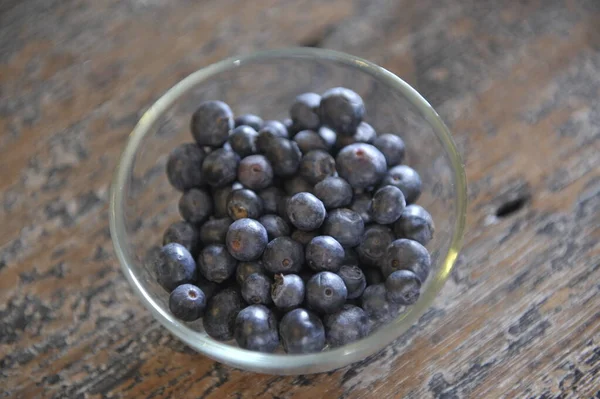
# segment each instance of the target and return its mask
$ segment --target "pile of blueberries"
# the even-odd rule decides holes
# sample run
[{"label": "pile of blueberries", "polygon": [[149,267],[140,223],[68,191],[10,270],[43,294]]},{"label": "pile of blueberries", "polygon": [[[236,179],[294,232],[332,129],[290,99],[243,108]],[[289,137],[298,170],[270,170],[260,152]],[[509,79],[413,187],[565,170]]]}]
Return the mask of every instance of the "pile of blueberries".
[{"label": "pile of blueberries", "polygon": [[184,321],[202,320],[206,333],[217,340],[236,340],[240,348],[271,353],[281,345],[287,353],[307,353],[347,344],[367,336],[374,328],[396,317],[403,308],[416,302],[431,267],[430,255],[424,246],[433,238],[434,226],[430,214],[415,202],[421,193],[421,179],[415,170],[404,164],[405,144],[396,134],[379,134],[364,121],[365,107],[360,96],[347,88],[333,88],[323,94],[307,93],[299,95],[290,108],[290,118],[282,122],[247,114],[235,118],[229,106],[221,101],[203,102],[192,116],[191,129],[195,142],[180,145],[169,154],[166,173],[172,186],[183,193],[178,204],[183,221],[173,223],[164,234],[163,245],[154,260],[157,281],[170,293],[169,306],[173,315]]}]

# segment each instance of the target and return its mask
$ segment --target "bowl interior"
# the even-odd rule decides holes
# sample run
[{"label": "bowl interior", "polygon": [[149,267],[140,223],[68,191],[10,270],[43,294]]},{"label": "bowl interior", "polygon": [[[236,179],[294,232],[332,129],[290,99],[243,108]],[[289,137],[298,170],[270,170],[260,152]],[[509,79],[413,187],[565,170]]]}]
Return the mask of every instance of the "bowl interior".
[{"label": "bowl interior", "polygon": [[[178,84],[154,104],[143,116],[131,136],[115,176],[111,195],[111,231],[117,254],[129,281],[158,320],[189,345],[215,359],[231,365],[251,370],[284,374],[318,372],[337,368],[358,360],[382,348],[408,328],[429,305],[447,277],[460,245],[464,220],[465,185],[462,166],[448,132],[433,109],[408,85],[390,73],[365,61],[347,55],[316,49],[293,49],[257,54],[246,58],[226,60],[196,72]],[[266,119],[282,120],[288,116],[288,108],[297,94],[310,91],[321,93],[336,85],[351,88],[363,97],[367,111],[365,120],[380,133],[395,133],[403,138],[407,147],[407,163],[418,171],[423,181],[423,193],[418,202],[431,213],[437,227],[434,239],[427,246],[432,255],[433,270],[425,285],[419,302],[393,322],[361,341],[338,349],[310,355],[261,354],[243,350],[231,345],[215,341],[203,332],[201,322],[183,323],[171,317],[168,308],[168,295],[156,282],[148,258],[161,243],[164,230],[173,222],[180,219],[177,204],[180,194],[170,186],[165,174],[165,165],[168,153],[179,144],[193,141],[188,127],[191,114],[200,102],[217,99],[227,102],[236,114],[255,113]]]}]

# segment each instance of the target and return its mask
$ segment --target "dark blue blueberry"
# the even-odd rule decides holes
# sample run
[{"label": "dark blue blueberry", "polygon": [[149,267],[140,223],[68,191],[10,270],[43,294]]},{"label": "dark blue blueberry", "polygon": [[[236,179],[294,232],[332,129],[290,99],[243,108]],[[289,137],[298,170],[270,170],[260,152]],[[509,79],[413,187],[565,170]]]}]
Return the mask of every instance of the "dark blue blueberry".
[{"label": "dark blue blueberry", "polygon": [[373,145],[380,150],[383,155],[385,156],[388,167],[392,167],[401,164],[404,158],[405,152],[405,145],[402,139],[396,135],[387,133],[389,134],[383,134],[379,136],[373,141]]},{"label": "dark blue blueberry", "polygon": [[383,261],[382,270],[383,275],[387,277],[396,270],[411,270],[417,275],[422,282],[426,280],[429,274],[431,266],[431,261],[429,253],[426,248],[416,241],[405,239],[399,239],[392,242],[388,247]]},{"label": "dark blue blueberry", "polygon": [[278,137],[289,138],[289,133],[285,124],[277,120],[266,120],[268,121],[264,121],[262,129],[269,129]]},{"label": "dark blue blueberry", "polygon": [[290,109],[290,115],[294,125],[301,129],[317,129],[320,125],[319,109],[321,100],[321,98],[318,94],[309,92],[298,95],[295,100]]},{"label": "dark blue blueberry", "polygon": [[185,143],[175,148],[169,155],[166,168],[167,177],[171,185],[179,191],[183,191],[197,187],[201,187],[207,183],[202,172],[202,168],[203,162],[206,157],[202,149],[195,144],[191,143]]},{"label": "dark blue blueberry", "polygon": [[366,278],[362,270],[357,266],[342,266],[337,274],[342,278],[347,289],[347,299],[354,299],[360,297],[364,291],[367,285]]},{"label": "dark blue blueberry", "polygon": [[291,224],[291,221],[288,215],[287,208],[287,206],[290,196],[284,196],[282,197],[281,197],[278,203],[277,212],[278,215],[282,217],[285,221]]},{"label": "dark blue blueberry", "polygon": [[300,243],[305,246],[306,245],[315,237],[321,234],[318,230],[306,231],[305,231],[297,229],[292,232],[291,237],[294,240]]},{"label": "dark blue blueberry", "polygon": [[374,285],[382,283],[386,280],[385,279],[380,269],[373,267],[363,267],[362,269],[366,279],[367,283],[367,285]]},{"label": "dark blue blueberry", "polygon": [[385,281],[385,285],[387,292],[387,299],[390,301],[400,305],[411,305],[417,302],[420,295],[421,281],[416,274],[409,270],[399,270],[390,274]]},{"label": "dark blue blueberry", "polygon": [[342,264],[346,266],[359,266],[359,259],[355,249],[346,247],[348,248],[344,248],[345,256]]},{"label": "dark blue blueberry", "polygon": [[322,202],[312,194],[305,192],[304,192],[293,195],[287,202],[287,214],[292,224],[297,228],[306,231],[316,230],[322,225],[326,215],[326,211]]},{"label": "dark blue blueberry", "polygon": [[271,294],[270,289],[271,291],[272,280],[266,275],[262,273],[253,273],[246,277],[241,286],[241,294],[245,301],[250,304],[261,304],[268,305],[272,303]]},{"label": "dark blue blueberry", "polygon": [[400,217],[406,205],[405,198],[401,190],[396,187],[387,185],[377,190],[373,196],[371,204],[371,216],[376,223],[383,224],[392,224]]},{"label": "dark blue blueberry", "polygon": [[213,212],[213,203],[212,198],[205,190],[199,189],[190,189],[183,194],[178,203],[179,212],[183,219],[194,224],[203,224]]},{"label": "dark blue blueberry", "polygon": [[279,338],[276,318],[270,310],[262,305],[251,305],[240,311],[236,317],[234,334],[236,341],[241,348],[266,353],[274,352],[279,347]]},{"label": "dark blue blueberry", "polygon": [[331,211],[328,215],[323,224],[323,233],[334,238],[345,247],[354,247],[358,245],[364,232],[364,223],[359,214],[351,210],[344,208],[340,208]]},{"label": "dark blue blueberry", "polygon": [[226,150],[221,148],[214,151],[206,157],[202,165],[202,172],[208,184],[214,187],[222,187],[234,182],[236,178],[238,165],[240,160],[238,155],[235,152]]},{"label": "dark blue blueberry", "polygon": [[273,170],[269,161],[262,155],[251,155],[241,160],[238,169],[238,179],[241,184],[253,190],[261,190],[271,185],[273,181]]},{"label": "dark blue blueberry", "polygon": [[363,264],[372,267],[381,267],[382,259],[385,256],[387,248],[395,238],[392,232],[388,227],[379,225],[370,225],[365,230],[360,243],[356,249],[360,260]]},{"label": "dark blue blueberry", "polygon": [[257,219],[263,214],[263,204],[261,199],[254,191],[247,189],[241,189],[239,190],[233,190],[230,194],[227,200],[227,211],[229,216],[234,220],[242,219],[244,218]]},{"label": "dark blue blueberry", "polygon": [[191,128],[192,134],[198,145],[218,147],[224,144],[227,140],[230,132],[234,127],[233,113],[228,105],[220,101],[207,101],[202,103],[192,116],[191,123]]},{"label": "dark blue blueberry", "polygon": [[209,299],[220,290],[220,284],[205,279],[200,273],[197,277],[195,284],[198,288],[202,290],[207,301]]},{"label": "dark blue blueberry", "polygon": [[225,218],[213,219],[209,220],[203,224],[200,230],[200,240],[203,245],[218,244],[225,244],[226,237],[229,227],[233,222],[232,218],[226,217]]},{"label": "dark blue blueberry", "polygon": [[239,262],[236,271],[236,279],[237,283],[241,286],[246,278],[250,275],[254,273],[264,273],[265,269],[260,261],[255,262]]},{"label": "dark blue blueberry", "polygon": [[194,256],[196,255],[199,247],[200,234],[197,228],[193,225],[184,221],[179,221],[170,225],[165,232],[163,236],[163,246],[172,243],[178,243],[182,245]]},{"label": "dark blue blueberry", "polygon": [[319,112],[322,123],[330,127],[339,134],[346,135],[352,135],[362,120],[365,113],[365,107],[362,99],[358,94],[351,90],[345,88],[337,87],[329,90],[324,93],[321,99]]},{"label": "dark blue blueberry", "polygon": [[386,289],[383,283],[380,283],[375,285],[370,285],[365,289],[361,298],[361,306],[369,318],[377,324],[387,322],[396,317],[400,309],[400,306],[388,300],[386,296]]},{"label": "dark blue blueberry", "polygon": [[327,341],[331,347],[339,347],[359,340],[369,335],[370,325],[367,314],[359,307],[351,305],[344,305],[342,309],[337,312],[324,317],[323,322],[326,333]]},{"label": "dark blue blueberry", "polygon": [[360,194],[355,194],[352,203],[349,208],[360,215],[364,223],[366,224],[371,222],[371,215],[370,213],[372,196],[366,193],[362,193]]},{"label": "dark blue blueberry", "polygon": [[341,149],[336,158],[336,165],[339,175],[346,180],[354,188],[363,189],[375,186],[379,183],[384,176],[387,169],[385,157],[378,149],[369,144],[361,143],[355,143]]},{"label": "dark blue blueberry", "polygon": [[315,184],[330,176],[336,175],[336,163],[333,157],[329,153],[322,150],[313,150],[304,155],[301,162],[299,173],[303,177],[311,184]]},{"label": "dark blue blueberry", "polygon": [[297,308],[285,314],[280,323],[279,328],[280,337],[285,351],[291,354],[309,353],[318,352],[324,348],[326,341],[325,331],[321,320],[318,316],[311,312],[301,308]]},{"label": "dark blue blueberry", "polygon": [[292,196],[301,192],[305,192],[312,193],[313,189],[314,189],[312,185],[305,179],[303,177],[298,175],[288,179],[285,179],[283,184],[287,195]]},{"label": "dark blue blueberry", "polygon": [[389,169],[389,170],[381,182],[381,186],[390,185],[397,187],[401,190],[405,197],[407,205],[413,203],[417,200],[421,193],[422,182],[420,177],[416,171],[407,165],[399,165]]},{"label": "dark blue blueberry", "polygon": [[270,139],[269,138],[268,147],[264,154],[271,163],[273,170],[276,175],[285,177],[290,176],[296,173],[300,165],[302,158],[302,153],[295,142],[281,137],[274,137]]},{"label": "dark blue blueberry", "polygon": [[319,128],[318,133],[321,138],[327,143],[327,147],[328,149],[332,149],[333,148],[335,144],[337,139],[337,135],[335,131],[325,126],[323,126]]},{"label": "dark blue blueberry", "polygon": [[260,130],[263,125],[263,120],[259,116],[252,114],[244,114],[235,118],[235,127],[238,127],[244,125],[252,127],[256,131]]},{"label": "dark blue blueberry", "polygon": [[313,150],[321,150],[328,151],[331,149],[331,145],[322,137],[317,132],[310,130],[304,130],[299,132],[294,136],[294,140],[297,144],[303,154],[305,154]]},{"label": "dark blue blueberry", "polygon": [[227,209],[227,200],[230,194],[233,190],[232,185],[226,185],[228,186],[216,188],[212,190],[214,216],[219,218],[223,217],[228,216]]},{"label": "dark blue blueberry", "polygon": [[221,283],[233,275],[236,271],[237,263],[236,259],[231,256],[224,245],[216,244],[205,246],[201,251],[198,258],[198,267],[200,272],[206,279],[217,283]]},{"label": "dark blue blueberry", "polygon": [[204,329],[208,335],[215,339],[223,341],[231,340],[234,336],[235,325],[236,317],[243,307],[243,300],[238,290],[231,288],[226,288],[216,294],[208,300],[207,305],[203,319],[203,323]]},{"label": "dark blue blueberry", "polygon": [[154,263],[154,267],[156,274],[158,283],[165,289],[170,292],[180,285],[194,282],[197,275],[196,263],[188,250],[180,244],[176,243],[171,243],[162,247],[158,253]]},{"label": "dark blue blueberry", "polygon": [[341,135],[337,136],[336,147],[340,149],[351,144],[358,143],[366,143],[371,144],[378,137],[373,127],[369,124],[365,122],[361,122],[353,135]]},{"label": "dark blue blueberry", "polygon": [[269,272],[274,273],[296,273],[300,271],[304,263],[304,249],[302,245],[289,237],[278,237],[268,243],[264,251],[262,259],[264,268]]},{"label": "dark blue blueberry", "polygon": [[206,304],[206,297],[202,290],[196,286],[191,284],[184,284],[179,286],[171,292],[169,299],[169,308],[172,314],[177,318],[184,321],[192,321],[196,320],[202,316],[205,310]]},{"label": "dark blue blueberry", "polygon": [[281,199],[285,195],[281,189],[275,186],[271,186],[266,188],[258,193],[259,197],[263,200],[263,204],[264,212],[268,214],[273,214],[278,213],[278,206]]},{"label": "dark blue blueberry", "polygon": [[326,209],[332,209],[349,206],[352,202],[353,198],[353,192],[352,188],[347,181],[339,177],[330,176],[316,184],[314,188],[314,193],[323,203]]},{"label": "dark blue blueberry", "polygon": [[253,219],[244,218],[234,221],[230,226],[226,238],[227,247],[232,256],[238,260],[243,261],[253,261],[260,258],[268,242],[268,237],[265,228],[257,221]]},{"label": "dark blue blueberry", "polygon": [[283,236],[290,236],[290,228],[287,222],[277,215],[271,214],[260,216],[259,222],[265,227],[267,232],[269,241],[275,238]]},{"label": "dark blue blueberry", "polygon": [[394,225],[394,232],[398,238],[407,238],[418,242],[423,245],[427,245],[433,237],[435,229],[431,215],[422,207],[415,204],[406,206],[400,217]]},{"label": "dark blue blueberry", "polygon": [[305,287],[304,282],[301,277],[295,274],[276,274],[274,278],[274,283],[272,286],[271,297],[276,307],[286,310],[299,306],[304,301],[305,295]]},{"label": "dark blue blueberry", "polygon": [[228,141],[233,151],[242,157],[245,157],[257,153],[256,141],[258,134],[256,130],[249,126],[241,125],[234,129],[229,137]]},{"label": "dark blue blueberry", "polygon": [[308,282],[306,286],[306,302],[309,308],[321,313],[328,314],[337,312],[342,308],[347,298],[347,289],[341,277],[334,273],[325,271],[315,274]]},{"label": "dark blue blueberry", "polygon": [[311,269],[317,271],[326,271],[337,272],[343,264],[344,256],[344,249],[341,244],[332,237],[328,236],[316,236],[306,245],[305,254],[306,262]]}]

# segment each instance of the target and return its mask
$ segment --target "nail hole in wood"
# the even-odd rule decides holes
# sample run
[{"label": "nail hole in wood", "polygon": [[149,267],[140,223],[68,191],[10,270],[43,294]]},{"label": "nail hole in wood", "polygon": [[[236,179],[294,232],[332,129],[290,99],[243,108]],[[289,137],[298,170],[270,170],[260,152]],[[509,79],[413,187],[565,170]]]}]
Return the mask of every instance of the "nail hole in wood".
[{"label": "nail hole in wood", "polygon": [[506,202],[500,206],[498,208],[496,212],[496,217],[503,218],[507,217],[523,208],[530,198],[527,196],[521,196],[516,198],[515,198]]}]

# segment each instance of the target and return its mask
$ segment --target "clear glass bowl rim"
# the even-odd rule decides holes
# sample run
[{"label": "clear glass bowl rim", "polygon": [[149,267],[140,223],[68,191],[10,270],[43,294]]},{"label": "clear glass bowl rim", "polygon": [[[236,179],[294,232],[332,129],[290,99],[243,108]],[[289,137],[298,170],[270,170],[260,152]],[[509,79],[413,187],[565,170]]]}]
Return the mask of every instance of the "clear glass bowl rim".
[{"label": "clear glass bowl rim", "polygon": [[[325,372],[359,361],[383,349],[415,323],[431,304],[448,277],[461,248],[465,224],[467,196],[466,191],[466,178],[462,161],[448,129],[432,106],[410,85],[389,71],[366,60],[340,52],[315,48],[288,48],[258,52],[245,56],[228,58],[194,72],[172,87],[145,112],[131,133],[116,169],[111,187],[109,217],[111,237],[116,254],[126,278],[137,295],[157,320],[173,334],[192,348],[215,360],[239,368],[273,374],[289,374]],[[267,354],[245,350],[202,336],[161,309],[150,293],[144,287],[143,282],[138,279],[130,266],[135,262],[123,247],[127,235],[123,217],[125,188],[134,163],[135,154],[141,142],[155,122],[180,96],[196,85],[224,71],[257,61],[276,61],[283,58],[315,59],[341,64],[358,69],[399,92],[414,106],[418,109],[421,115],[431,126],[446,152],[453,169],[453,183],[455,187],[455,221],[448,253],[439,255],[439,270],[418,302],[408,311],[364,339],[342,347],[317,353],[296,355],[280,354]]]}]

